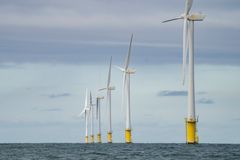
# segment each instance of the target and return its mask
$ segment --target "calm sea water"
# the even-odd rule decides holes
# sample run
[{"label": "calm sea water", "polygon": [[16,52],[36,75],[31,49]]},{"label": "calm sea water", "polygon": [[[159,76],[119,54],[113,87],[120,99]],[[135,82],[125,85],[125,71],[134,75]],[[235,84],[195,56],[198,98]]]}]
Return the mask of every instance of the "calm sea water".
[{"label": "calm sea water", "polygon": [[85,159],[88,160],[92,159],[101,160],[107,160],[128,159],[135,160],[133,159],[142,160],[162,160],[189,160],[228,160],[240,160],[240,145],[207,144],[192,145],[180,144],[129,144],[131,145],[123,144],[67,144],[61,143],[63,144],[0,144],[0,159],[3,160],[47,160],[64,159],[71,160]]}]

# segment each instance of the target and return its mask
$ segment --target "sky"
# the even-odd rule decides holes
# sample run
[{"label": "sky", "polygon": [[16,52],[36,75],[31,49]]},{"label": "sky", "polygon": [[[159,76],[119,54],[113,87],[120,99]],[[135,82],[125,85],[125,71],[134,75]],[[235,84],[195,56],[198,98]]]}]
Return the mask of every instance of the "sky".
[{"label": "sky", "polygon": [[[185,143],[185,124],[184,119],[187,114],[187,85],[181,85],[182,39],[182,20],[162,25],[161,21],[181,15],[184,10],[184,0],[100,0],[19,0],[0,0],[0,122],[0,143],[23,143],[68,142],[75,143],[84,142],[84,117],[77,117],[83,108],[86,88],[92,91],[94,98],[99,94],[105,96],[105,92],[97,93],[98,88],[106,87],[109,61],[111,56],[113,57],[113,65],[123,66],[125,57],[127,53],[131,34],[134,34],[131,62],[130,66],[138,70],[131,78],[131,101],[133,136],[133,141],[139,143]],[[240,143],[240,103],[239,99],[240,91],[240,23],[237,19],[240,15],[240,0],[195,0],[191,12],[201,12],[207,16],[203,22],[196,22],[195,29],[195,74],[196,96],[196,111],[199,116],[198,130],[201,143]],[[112,83],[116,88],[112,95],[113,129],[113,142],[124,142],[124,134],[125,124],[124,117],[125,109],[121,107],[122,72],[112,67]],[[102,103],[102,126],[103,141],[106,141],[107,123],[107,112],[105,99]]]}]

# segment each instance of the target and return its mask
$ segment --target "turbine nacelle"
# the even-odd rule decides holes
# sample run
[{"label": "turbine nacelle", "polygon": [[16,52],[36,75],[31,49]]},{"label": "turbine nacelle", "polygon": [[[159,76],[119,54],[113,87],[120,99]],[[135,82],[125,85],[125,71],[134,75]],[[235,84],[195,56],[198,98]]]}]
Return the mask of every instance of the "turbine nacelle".
[{"label": "turbine nacelle", "polygon": [[112,86],[108,87],[108,90],[115,90],[117,88],[115,86]]},{"label": "turbine nacelle", "polygon": [[132,74],[136,73],[136,69],[130,68],[128,68],[125,72],[124,70],[125,73]]},{"label": "turbine nacelle", "polygon": [[187,16],[187,19],[191,21],[203,21],[206,17],[206,15],[204,15],[201,13],[194,13],[192,14]]},{"label": "turbine nacelle", "polygon": [[98,96],[97,99],[104,99],[104,96]]}]

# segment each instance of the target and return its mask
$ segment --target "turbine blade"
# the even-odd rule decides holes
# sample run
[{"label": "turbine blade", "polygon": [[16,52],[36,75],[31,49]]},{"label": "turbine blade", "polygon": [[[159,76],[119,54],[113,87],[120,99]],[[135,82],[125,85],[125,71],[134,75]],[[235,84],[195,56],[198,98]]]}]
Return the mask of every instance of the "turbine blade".
[{"label": "turbine blade", "polygon": [[86,89],[85,102],[84,108],[80,114],[78,115],[79,117],[83,115],[88,109],[88,89]]},{"label": "turbine blade", "polygon": [[88,89],[86,89],[85,102],[85,106],[84,107],[88,106]]},{"label": "turbine blade", "polygon": [[109,88],[111,79],[111,71],[112,61],[112,57],[111,55],[110,62],[110,63],[108,75],[108,79],[107,88]]},{"label": "turbine blade", "polygon": [[108,89],[106,88],[102,88],[97,91],[102,91]]},{"label": "turbine blade", "polygon": [[193,1],[194,0],[186,0],[185,5],[185,13],[184,11],[185,15],[188,15],[192,7]]},{"label": "turbine blade", "polygon": [[186,64],[187,59],[188,47],[188,31],[189,25],[188,27],[188,22],[187,18],[184,19],[183,34],[183,55],[182,70],[182,83],[184,86],[185,80]]},{"label": "turbine blade", "polygon": [[85,109],[77,116],[80,117],[84,114],[82,113],[85,113]]},{"label": "turbine blade", "polygon": [[125,69],[118,66],[113,66],[123,72],[125,71]]},{"label": "turbine blade", "polygon": [[177,17],[175,18],[166,20],[161,23],[165,23],[178,20],[181,19],[183,19],[183,17]]},{"label": "turbine blade", "polygon": [[96,118],[98,121],[98,117],[99,107],[99,99],[97,97],[96,102]]},{"label": "turbine blade", "polygon": [[131,38],[128,52],[125,62],[125,69],[126,71],[129,65],[130,60],[131,50],[132,46],[133,34],[132,34]]},{"label": "turbine blade", "polygon": [[90,104],[92,104],[92,99],[91,90],[90,93]]}]

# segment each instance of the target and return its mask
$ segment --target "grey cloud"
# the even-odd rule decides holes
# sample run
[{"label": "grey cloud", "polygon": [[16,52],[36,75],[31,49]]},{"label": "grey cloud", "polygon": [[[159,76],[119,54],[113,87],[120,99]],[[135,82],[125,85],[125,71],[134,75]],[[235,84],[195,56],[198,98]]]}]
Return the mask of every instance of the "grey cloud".
[{"label": "grey cloud", "polygon": [[172,96],[187,96],[187,91],[171,91],[165,90],[160,92],[159,91],[158,96],[165,96],[163,97],[167,96],[165,97]]},{"label": "grey cloud", "polygon": [[1,64],[0,62],[0,69],[6,69],[19,68],[15,65],[17,64],[13,64],[3,63]]},{"label": "grey cloud", "polygon": [[[187,91],[183,91],[169,90],[162,90],[164,91],[160,91],[157,95],[160,97],[167,97],[182,96],[187,96],[188,94],[188,92]],[[195,93],[199,95],[203,95],[207,94],[207,92],[201,91]]]},{"label": "grey cloud", "polygon": [[233,121],[240,121],[240,118],[234,118]]},{"label": "grey cloud", "polygon": [[[176,16],[184,11],[184,2],[180,1],[176,1],[168,3],[164,0],[154,0],[146,1],[142,0],[136,1],[137,0],[129,1],[116,1],[108,0],[104,1],[92,0],[72,0],[68,1],[60,0],[45,0],[37,1],[27,0],[21,1],[13,0],[8,2],[4,1],[0,3],[1,11],[0,15],[6,19],[2,18],[1,24],[18,25],[31,25],[36,27],[43,26],[49,27],[54,26],[55,28],[62,27],[70,27],[74,26],[78,28],[82,26],[89,27],[96,27],[103,26],[105,27],[114,25],[116,27],[120,28],[124,26],[128,28],[128,27],[133,25],[135,27],[148,25],[149,26],[154,25],[159,27],[159,20],[165,18]],[[233,11],[235,6],[239,6],[239,2],[235,1],[222,1],[212,0],[211,2],[197,1],[194,3],[193,10],[204,9],[208,14],[213,15],[215,14],[219,16],[221,14],[231,18],[229,11]],[[220,23],[228,19],[223,19],[219,20],[212,18],[216,21],[210,21],[211,23],[215,22]],[[215,8],[216,3],[219,7]],[[236,23],[236,21],[229,21]],[[220,27],[221,25],[215,25]],[[210,11],[214,10],[214,12]],[[127,15],[131,14],[131,16]]]},{"label": "grey cloud", "polygon": [[[125,11],[129,10],[131,9],[129,9],[131,5],[136,9],[140,8],[145,6],[146,8],[150,7],[155,9],[160,8],[163,6],[162,9],[169,9],[173,10],[177,8],[181,8],[184,7],[184,2],[180,1],[177,1],[171,2],[172,0],[167,3],[169,1],[163,0],[151,0],[147,1],[143,0],[134,0],[130,1],[124,0],[120,1],[106,0],[101,1],[97,0],[67,0],[69,1],[63,0],[43,0],[39,1],[33,0],[23,0],[25,1],[14,0],[8,1],[10,0],[1,0],[1,5],[4,6],[11,6],[31,8],[45,8],[50,6],[53,7],[55,6],[60,7],[66,8],[73,7],[79,8],[80,7],[85,10],[89,10],[89,12],[93,9],[104,10],[104,8],[106,8],[110,11],[113,6],[116,11],[119,11],[123,9],[121,7],[125,6]],[[199,8],[203,8],[222,9],[229,10],[233,9],[237,9],[240,4],[238,0],[213,0],[209,1],[194,1],[194,8],[192,9]],[[177,5],[173,5],[173,3],[175,4]]]},{"label": "grey cloud", "polygon": [[[133,57],[133,63],[144,64],[152,64],[181,63],[182,25],[180,22],[165,24],[160,23],[161,20],[174,16],[182,12],[184,5],[181,1],[176,1],[168,3],[166,0],[153,0],[147,1],[143,0],[121,1],[103,0],[105,1],[93,0],[43,0],[39,1],[27,0],[22,1],[16,0],[4,0],[0,2],[0,17],[2,20],[0,23],[0,63],[10,62],[25,63],[31,62],[66,63],[105,63],[106,57],[113,56],[115,60],[120,60],[124,57],[126,52],[130,34],[134,32]],[[211,2],[207,1],[195,1],[193,10],[203,9],[209,15],[204,23],[198,23],[196,31],[196,40],[198,43],[196,46],[196,64],[215,64],[240,65],[239,43],[239,22],[230,18],[240,15],[239,11],[233,8],[239,6],[239,1],[235,0],[223,1],[225,0],[212,0]],[[221,15],[228,17],[218,20]]]},{"label": "grey cloud", "polygon": [[202,99],[197,100],[197,103],[202,104],[214,104],[214,100],[206,98],[202,98]]},{"label": "grey cloud", "polygon": [[204,91],[200,91],[196,93],[199,95],[204,95],[208,93]]},{"label": "grey cloud", "polygon": [[68,97],[72,95],[69,93],[64,93],[60,94],[52,94],[47,96],[52,99],[57,98]]},{"label": "grey cloud", "polygon": [[[101,63],[105,63],[108,56],[113,56],[115,62],[122,61],[125,55],[127,48],[127,43],[130,35],[126,35],[125,39],[125,43],[112,42],[108,44],[106,43],[102,43],[98,44],[94,43],[85,44],[77,43],[74,44],[61,42],[54,43],[48,42],[43,43],[31,42],[25,42],[20,47],[18,43],[13,41],[8,43],[12,43],[12,46],[8,48],[0,48],[0,62],[5,63],[5,62],[14,63],[36,62],[65,63],[77,63],[81,64],[85,63],[92,64]],[[148,43],[138,43],[136,39],[136,41],[133,45],[133,63],[142,64],[167,64],[181,63],[181,53],[178,52],[181,50],[180,44],[179,42],[179,47],[162,44],[152,44],[150,48]],[[240,54],[228,52],[211,52],[204,50],[206,51],[197,51],[196,58],[196,64],[217,64],[240,65]],[[0,42],[6,43],[0,37]]]},{"label": "grey cloud", "polygon": [[58,112],[63,110],[60,108],[51,108],[49,109],[41,109],[41,111],[48,112]]},{"label": "grey cloud", "polygon": [[74,125],[78,124],[79,125],[78,123],[72,122],[66,123],[68,122],[60,122],[62,121],[56,122],[47,122],[31,121],[0,121],[0,125],[3,127],[14,127],[18,128],[25,127],[37,127],[52,126],[63,126]]},{"label": "grey cloud", "polygon": [[62,108],[56,107],[36,107],[32,108],[34,111],[41,112],[58,112],[64,110]]}]

